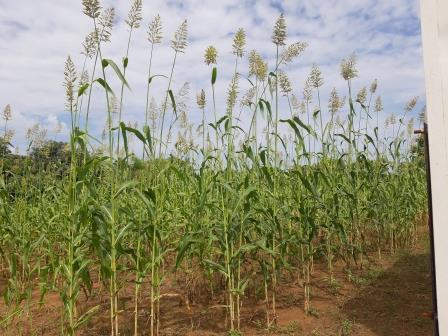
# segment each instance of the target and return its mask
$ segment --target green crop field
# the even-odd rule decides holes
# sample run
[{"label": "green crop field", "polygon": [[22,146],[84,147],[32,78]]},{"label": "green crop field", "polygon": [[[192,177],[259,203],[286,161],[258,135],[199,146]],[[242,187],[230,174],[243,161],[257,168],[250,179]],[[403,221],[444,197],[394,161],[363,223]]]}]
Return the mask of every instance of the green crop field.
[{"label": "green crop field", "polygon": [[[234,64],[227,75],[232,77],[226,93],[215,90],[225,69],[218,65],[218,52],[214,46],[205,47],[204,67],[210,68],[210,76],[191,108],[200,116],[196,124],[189,122],[181,93],[175,92],[173,86],[178,68],[176,63],[187,49],[188,33],[187,20],[182,23],[170,41],[163,39],[161,17],[155,16],[148,28],[150,59],[141,83],[128,82],[127,72],[133,65],[130,51],[133,32],[142,27],[142,2],[135,0],[126,21],[129,40],[122,61],[113,60],[103,51],[112,34],[113,9],[102,9],[98,0],[82,0],[84,12],[90,18],[92,31],[83,44],[84,63],[78,68],[68,56],[63,76],[66,95],[66,109],[71,121],[70,137],[65,144],[46,140],[45,130],[36,126],[28,131],[28,155],[11,154],[8,123],[12,112],[9,106],[4,111],[4,130],[1,138],[0,185],[0,254],[1,288],[5,301],[0,318],[0,327],[7,330],[19,317],[33,324],[32,305],[45,304],[46,297],[57,292],[60,302],[59,316],[53,323],[55,332],[64,335],[82,335],[91,320],[101,315],[107,319],[108,335],[124,335],[121,299],[126,294],[132,308],[132,335],[164,335],[163,312],[160,308],[166,298],[177,294],[164,290],[175,281],[188,305],[208,297],[211,306],[224,312],[228,335],[241,335],[246,326],[242,314],[250,293],[257,292],[257,302],[263,302],[263,326],[268,329],[277,324],[279,287],[286,281],[300,289],[298,301],[305,314],[313,314],[313,275],[315,264],[324,264],[327,283],[336,285],[335,267],[343,268],[347,274],[415,243],[420,224],[426,213],[426,185],[422,140],[413,136],[416,98],[411,98],[399,115],[385,116],[375,79],[370,87],[352,92],[359,73],[355,54],[342,60],[339,71],[346,84],[346,92],[331,91],[330,97],[323,97],[320,90],[326,84],[318,66],[313,66],[302,93],[294,95],[287,68],[299,61],[308,45],[304,42],[288,42],[284,15],[277,19],[271,36],[266,36],[266,47],[275,49],[276,63],[270,68],[260,52],[246,50],[246,32],[238,28],[229,47],[234,56]],[[129,89],[144,84],[147,95],[141,106],[143,126],[125,123],[125,103]],[[90,132],[91,105],[101,103],[108,121],[101,139]],[[170,69],[153,69],[151,62],[164,42],[172,49],[172,63]],[[97,295],[108,297],[105,304],[86,304],[86,299]],[[151,103],[155,87],[161,92],[159,108]],[[241,113],[246,116],[247,123],[242,122]]]}]

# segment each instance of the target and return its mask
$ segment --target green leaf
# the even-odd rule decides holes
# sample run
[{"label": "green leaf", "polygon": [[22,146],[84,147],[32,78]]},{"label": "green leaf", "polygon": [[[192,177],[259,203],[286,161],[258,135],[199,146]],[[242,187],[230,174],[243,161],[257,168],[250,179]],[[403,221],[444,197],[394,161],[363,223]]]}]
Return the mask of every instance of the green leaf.
[{"label": "green leaf", "polygon": [[144,135],[138,130],[134,128],[126,126],[126,131],[133,133],[145,146],[146,143],[146,139]]},{"label": "green leaf", "polygon": [[351,143],[351,142],[347,136],[343,134],[335,134],[335,136],[342,137],[343,139],[349,143]]},{"label": "green leaf", "polygon": [[264,118],[264,107],[263,102],[260,98],[258,105],[260,110],[260,112]]},{"label": "green leaf", "polygon": [[105,90],[113,95],[115,95],[114,93],[108,84],[105,80],[101,78],[97,78],[94,82],[98,82]]},{"label": "green leaf", "polygon": [[216,82],[217,76],[217,69],[215,66],[212,71],[211,85],[212,84],[213,86]]},{"label": "green leaf", "polygon": [[90,84],[88,83],[83,84],[79,89],[78,92],[78,97],[79,97],[85,93],[85,91],[89,88]]},{"label": "green leaf", "polygon": [[154,78],[159,77],[169,78],[167,76],[163,75],[154,75],[150,77],[149,76],[148,83],[149,84],[150,84]]},{"label": "green leaf", "polygon": [[129,228],[135,223],[131,222],[129,223],[124,227],[120,230],[116,238],[116,243],[119,243],[121,239]]},{"label": "green leaf", "polygon": [[373,146],[377,155],[379,155],[379,151],[374,141],[370,135],[366,134],[363,135],[367,138],[368,142],[370,142]]},{"label": "green leaf", "polygon": [[223,274],[227,279],[229,276],[226,271],[224,267],[224,266],[221,265],[211,260],[207,259],[203,261],[205,262],[204,263],[214,270],[218,271]]},{"label": "green leaf", "polygon": [[182,240],[179,245],[175,264],[175,268],[177,269],[183,260],[185,255],[185,254],[190,247],[190,246],[195,244],[199,244],[201,241],[192,237],[188,236]]},{"label": "green leaf", "polygon": [[127,130],[126,132],[127,127],[124,122],[120,122],[120,127],[122,134],[123,138],[123,142],[126,154],[127,157],[128,155],[128,147]]},{"label": "green leaf", "polygon": [[354,107],[352,98],[349,98],[350,116],[351,114],[351,116],[356,115],[356,113]]},{"label": "green leaf", "polygon": [[153,152],[152,143],[152,138],[151,131],[149,126],[145,125],[143,128],[143,132],[146,138],[146,142],[149,148],[150,152]]},{"label": "green leaf", "polygon": [[315,186],[309,182],[308,178],[303,174],[299,171],[298,173],[301,180],[306,189],[308,189],[313,195],[316,199],[319,199],[319,195]]},{"label": "green leaf", "polygon": [[175,99],[173,93],[171,89],[169,90],[168,91],[170,97],[174,112],[175,112],[176,118],[177,116],[177,111]]},{"label": "green leaf", "polygon": [[257,188],[254,186],[249,186],[245,191],[241,193],[240,191],[240,195],[237,202],[234,207],[232,212],[234,217],[236,216],[239,209],[242,203],[254,193],[256,192]]},{"label": "green leaf", "polygon": [[[110,65],[117,75],[120,80],[124,85],[130,89],[130,87],[127,82],[121,71],[115,62],[110,59],[104,59],[103,62],[103,66],[104,68],[108,65]],[[105,63],[106,65],[105,67],[104,65]]]},{"label": "green leaf", "polygon": [[268,116],[270,121],[272,121],[272,111],[270,102],[263,99],[260,99],[260,101],[262,101],[265,105],[268,111]]},{"label": "green leaf", "polygon": [[222,117],[217,121],[217,125],[219,125],[223,122],[228,119],[228,115],[226,115]]},{"label": "green leaf", "polygon": [[136,181],[128,181],[124,183],[123,183],[114,195],[114,199],[115,199],[122,194],[125,190],[130,189],[132,189],[138,185],[138,182]]},{"label": "green leaf", "polygon": [[300,131],[295,123],[292,119],[288,119],[284,120],[285,119],[280,119],[279,121],[284,123],[288,123],[290,126],[294,131],[297,137],[297,138],[302,139],[304,139],[303,138]]},{"label": "green leaf", "polygon": [[100,309],[100,305],[98,305],[91,308],[79,317],[74,327],[75,330],[87,322],[88,322],[89,318]]},{"label": "green leaf", "polygon": [[138,198],[140,198],[142,202],[143,202],[151,216],[155,215],[154,214],[154,210],[153,207],[151,203],[151,199],[147,193],[145,192],[141,192],[140,190],[136,189],[134,190]]},{"label": "green leaf", "polygon": [[357,98],[356,102],[360,104],[363,109],[366,110],[367,109],[365,105],[359,100]]},{"label": "green leaf", "polygon": [[296,115],[293,119],[297,124],[303,128],[310,134],[314,133],[313,132],[313,131],[309,125],[307,125],[301,121],[299,117],[297,116]]},{"label": "green leaf", "polygon": [[277,137],[280,142],[282,145],[285,151],[287,150],[287,148],[285,143],[282,137],[278,134],[274,132],[270,134],[274,135],[273,136]]}]

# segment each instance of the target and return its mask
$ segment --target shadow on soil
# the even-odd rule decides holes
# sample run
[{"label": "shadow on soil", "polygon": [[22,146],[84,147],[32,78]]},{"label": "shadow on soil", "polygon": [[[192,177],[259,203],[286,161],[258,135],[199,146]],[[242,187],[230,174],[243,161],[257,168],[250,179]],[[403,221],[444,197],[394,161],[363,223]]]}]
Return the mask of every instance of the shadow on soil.
[{"label": "shadow on soil", "polygon": [[426,336],[433,335],[433,321],[429,315],[432,310],[432,304],[430,263],[429,254],[406,254],[399,258],[395,264],[380,274],[378,278],[365,287],[362,288],[357,296],[346,302],[341,311],[351,320],[365,326],[378,336]]}]

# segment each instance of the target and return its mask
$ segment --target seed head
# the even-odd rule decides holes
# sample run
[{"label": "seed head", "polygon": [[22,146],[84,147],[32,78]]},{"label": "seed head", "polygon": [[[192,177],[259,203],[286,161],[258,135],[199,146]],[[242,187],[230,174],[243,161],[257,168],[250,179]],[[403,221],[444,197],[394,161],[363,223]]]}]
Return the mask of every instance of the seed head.
[{"label": "seed head", "polygon": [[128,14],[128,18],[125,21],[128,26],[132,29],[137,29],[140,27],[140,23],[142,19],[142,0],[134,0],[133,4]]},{"label": "seed head", "polygon": [[110,40],[113,25],[115,16],[115,10],[113,7],[106,9],[101,15],[99,19],[99,25],[101,34],[99,39],[103,42],[109,42]]},{"label": "seed head", "polygon": [[328,123],[328,131],[330,134],[333,133],[335,126],[335,122],[334,120],[330,120]]},{"label": "seed head", "polygon": [[181,111],[179,114],[179,126],[184,129],[187,128],[188,124],[188,120],[187,115],[185,111]]},{"label": "seed head", "polygon": [[3,114],[3,119],[6,121],[8,121],[12,119],[12,112],[10,104],[7,104],[4,109]]},{"label": "seed head", "polygon": [[312,86],[310,82],[310,79],[309,76],[305,83],[303,91],[303,98],[306,103],[310,103],[312,99]]},{"label": "seed head", "polygon": [[390,119],[388,116],[385,121],[385,125],[384,123],[385,129],[388,129],[390,125]]},{"label": "seed head", "polygon": [[180,132],[178,132],[177,141],[176,139],[175,148],[180,152],[178,153],[186,154],[188,151],[188,145],[187,140],[185,135]]},{"label": "seed head", "polygon": [[154,97],[152,97],[149,107],[149,117],[151,121],[153,129],[155,127],[160,114],[159,111],[159,107],[158,109],[157,103]]},{"label": "seed head", "polygon": [[416,96],[412,98],[406,103],[404,110],[407,112],[409,112],[414,109],[419,98],[420,97]]},{"label": "seed head", "polygon": [[27,130],[27,138],[28,140],[33,142],[33,147],[38,148],[42,147],[45,143],[47,134],[47,130],[44,128],[40,128],[40,124],[35,124],[31,128]]},{"label": "seed head", "polygon": [[308,43],[304,42],[297,42],[288,46],[283,52],[281,56],[281,60],[280,63],[287,64],[291,62],[296,58],[302,54],[304,50],[308,47]]},{"label": "seed head", "polygon": [[420,123],[422,123],[426,122],[426,106],[427,105],[423,106],[418,116],[418,119]]},{"label": "seed head", "polygon": [[366,87],[364,87],[358,92],[356,101],[363,105],[365,105],[367,98],[367,91]]},{"label": "seed head", "polygon": [[188,102],[189,102],[190,87],[190,83],[189,82],[185,82],[175,95],[176,108],[179,115],[183,114],[184,112],[186,116],[186,114],[189,108]]},{"label": "seed head", "polygon": [[355,53],[353,53],[349,58],[345,59],[343,59],[340,66],[341,70],[341,74],[342,76],[345,80],[349,80],[354,78],[358,76],[358,71],[356,68],[356,64],[357,62]]},{"label": "seed head", "polygon": [[162,39],[162,25],[161,18],[159,14],[157,14],[150,23],[148,29],[148,38],[149,42],[153,44],[157,44],[161,43]]},{"label": "seed head", "polygon": [[278,82],[282,93],[287,97],[292,90],[292,86],[290,81],[286,73],[282,71],[278,73]]},{"label": "seed head", "polygon": [[65,63],[64,78],[64,83],[63,85],[66,91],[66,106],[67,110],[72,112],[75,110],[76,100],[74,90],[77,78],[76,75],[76,69],[74,63],[69,55]]},{"label": "seed head", "polygon": [[336,88],[333,88],[330,94],[330,100],[329,98],[328,108],[331,114],[333,115],[337,113],[343,105],[343,101],[339,96],[336,90]]},{"label": "seed head", "polygon": [[393,112],[390,116],[390,117],[389,121],[391,125],[397,124],[396,123],[396,117],[394,113]]},{"label": "seed head", "polygon": [[414,129],[414,118],[412,118],[408,121],[407,128],[408,137],[411,137],[413,135]]},{"label": "seed head", "polygon": [[305,114],[306,112],[306,105],[304,101],[303,100],[300,104],[300,112],[301,114]]},{"label": "seed head", "polygon": [[197,104],[200,109],[204,109],[206,105],[206,100],[205,91],[202,89],[200,93],[197,94]]},{"label": "seed head", "polygon": [[268,78],[269,92],[272,97],[278,87],[278,78],[275,76],[271,76]]},{"label": "seed head", "polygon": [[240,106],[242,107],[246,106],[249,107],[253,102],[256,93],[256,89],[253,85],[243,96],[241,99]]},{"label": "seed head", "polygon": [[310,75],[310,81],[311,85],[315,88],[317,88],[321,87],[324,83],[323,76],[322,78],[322,73],[319,67],[315,64],[312,67],[312,69]]},{"label": "seed head", "polygon": [[116,96],[112,95],[109,99],[109,110],[113,115],[117,115],[118,114],[118,110],[119,102]]},{"label": "seed head", "polygon": [[211,134],[207,132],[206,143],[206,150],[209,152],[213,150],[213,145],[211,141],[210,135]]},{"label": "seed head", "polygon": [[382,101],[381,96],[379,96],[376,98],[375,105],[375,112],[378,113],[382,111],[383,111],[383,105]]},{"label": "seed head", "polygon": [[171,45],[173,49],[177,52],[185,52],[186,46],[187,48],[188,29],[187,20],[186,21],[185,19],[176,32],[174,38],[171,42]]},{"label": "seed head", "polygon": [[11,129],[7,129],[9,130],[6,130],[5,135],[4,133],[3,141],[7,143],[11,143],[12,140],[15,134],[15,130]]},{"label": "seed head", "polygon": [[286,41],[287,36],[286,29],[286,22],[283,13],[282,13],[277,20],[274,27],[273,31],[272,42],[278,46],[284,46]]},{"label": "seed head", "polygon": [[255,76],[258,80],[263,81],[266,79],[268,70],[268,66],[266,62],[265,62],[260,54],[259,54],[254,50],[252,50],[249,55],[249,76]]},{"label": "seed head", "polygon": [[300,106],[300,102],[296,95],[294,94],[292,94],[291,97],[291,104],[293,109],[295,110],[299,110]]},{"label": "seed head", "polygon": [[228,90],[227,103],[227,112],[230,114],[235,106],[238,94],[238,74],[234,74],[233,78],[232,79]]},{"label": "seed head", "polygon": [[54,131],[56,134],[60,134],[61,133],[63,128],[63,124],[58,120],[57,124],[55,126]]},{"label": "seed head", "polygon": [[82,0],[83,10],[84,14],[92,18],[97,18],[100,14],[101,8],[99,0]]},{"label": "seed head", "polygon": [[373,95],[376,92],[378,84],[377,81],[377,79],[375,79],[371,84],[370,89],[370,91]]},{"label": "seed head", "polygon": [[80,53],[91,59],[95,55],[98,41],[97,40],[97,33],[98,32],[95,31],[91,32],[86,36],[85,40],[82,45],[82,46],[84,50]]},{"label": "seed head", "polygon": [[34,124],[31,128],[27,129],[27,131],[26,136],[27,140],[32,141],[39,130],[39,124]]},{"label": "seed head", "polygon": [[212,46],[208,46],[205,52],[204,59],[206,64],[208,65],[212,64],[216,64],[218,55],[216,48]]},{"label": "seed head", "polygon": [[80,80],[79,78],[78,89],[81,88],[81,87],[89,82],[89,75],[87,70],[83,70],[85,71],[81,74]]},{"label": "seed head", "polygon": [[344,122],[340,117],[340,115],[337,115],[335,123],[338,127],[342,127],[344,126]]},{"label": "seed head", "polygon": [[245,32],[243,28],[239,28],[235,34],[233,41],[232,48],[233,46],[233,54],[237,56],[238,57],[242,58],[244,54],[244,50],[246,43],[246,36]]}]

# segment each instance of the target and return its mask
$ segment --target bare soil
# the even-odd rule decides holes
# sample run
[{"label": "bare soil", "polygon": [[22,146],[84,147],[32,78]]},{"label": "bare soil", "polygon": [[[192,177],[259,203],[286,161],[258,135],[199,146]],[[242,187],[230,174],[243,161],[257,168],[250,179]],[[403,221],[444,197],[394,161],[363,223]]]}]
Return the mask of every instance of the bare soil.
[{"label": "bare soil", "polygon": [[[303,288],[294,282],[294,275],[284,274],[281,279],[278,294],[277,326],[267,329],[265,323],[265,305],[256,288],[252,288],[248,300],[243,302],[242,319],[242,334],[246,336],[254,335],[341,336],[427,336],[432,335],[433,323],[431,317],[431,279],[427,235],[426,231],[421,233],[421,238],[415,247],[397,252],[393,256],[383,255],[382,262],[371,263],[363,268],[349,273],[345,271],[342,264],[336,266],[334,274],[336,282],[330,285],[325,267],[325,261],[315,263],[312,278],[312,314],[306,315],[303,308]],[[201,336],[226,335],[226,315],[221,294],[212,299],[203,297],[200,292],[202,284],[198,286],[198,302],[185,304],[186,293],[179,292],[177,284],[184,279],[177,279],[173,276],[166,283],[162,292],[169,294],[161,299],[161,322],[160,335],[176,335]],[[27,335],[60,335],[62,304],[57,293],[48,293],[45,297],[43,305],[39,305],[39,292],[37,288],[33,293],[29,308],[23,304],[23,310],[13,318],[9,324],[0,329],[0,335],[10,336]],[[78,310],[85,311],[90,307],[99,305],[99,309],[79,333],[83,335],[110,335],[108,303],[107,293],[99,283],[95,283],[92,297],[87,298],[82,294]],[[120,295],[121,309],[120,316],[121,336],[133,335],[134,318],[133,285],[130,281],[122,290]],[[147,335],[149,315],[148,298],[142,298],[139,307],[139,328]],[[0,321],[6,316],[7,308],[2,300],[0,306]],[[6,281],[0,278],[0,293],[5,289]]]}]

